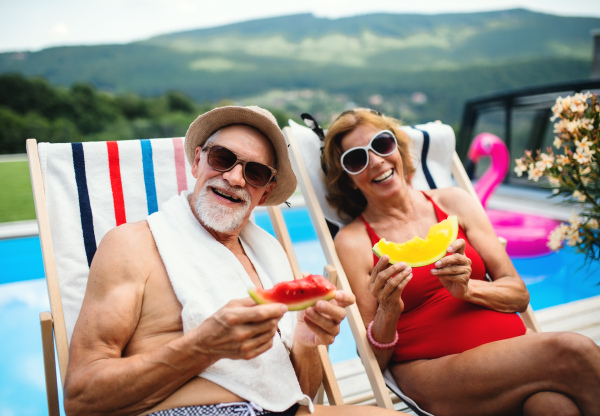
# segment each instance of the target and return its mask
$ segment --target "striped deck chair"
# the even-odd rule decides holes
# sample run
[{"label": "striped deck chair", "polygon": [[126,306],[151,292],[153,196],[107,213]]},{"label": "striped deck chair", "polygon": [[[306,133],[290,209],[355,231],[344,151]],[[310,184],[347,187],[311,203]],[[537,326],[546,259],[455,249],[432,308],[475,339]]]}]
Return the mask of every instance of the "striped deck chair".
[{"label": "striped deck chair", "polygon": [[[27,140],[27,149],[51,311],[40,314],[46,383],[49,412],[52,416],[59,416],[59,400],[54,347],[55,343],[61,382],[64,386],[69,354],[69,343],[84,297],[90,265],[99,242],[108,231],[123,223],[141,221],[159,209],[160,205],[174,195],[193,188],[195,181],[184,153],[183,138],[52,144],[36,142],[35,138]],[[277,236],[284,247],[293,267],[295,278],[301,275],[295,259],[279,207],[268,207]],[[341,395],[333,377],[333,371],[325,349],[321,349],[321,358],[325,372],[325,388],[330,404],[340,403]]]},{"label": "striped deck chair", "polygon": [[[289,120],[289,126],[283,129],[290,146],[291,160],[314,227],[320,241],[327,262],[336,269],[338,286],[346,290],[350,290],[350,286],[335,249],[332,236],[347,223],[327,201],[325,197],[326,193],[320,161],[321,142],[318,136],[309,128]],[[413,188],[423,190],[451,186],[455,185],[464,189],[479,202],[475,191],[455,150],[455,134],[451,127],[438,122],[413,126],[403,126],[402,128],[412,140],[410,152],[413,164],[417,170],[412,181]],[[386,386],[390,389],[418,415],[430,415],[400,391],[389,370],[381,372],[367,339],[365,328],[356,305],[348,308],[348,319],[357,347],[358,352],[370,382],[377,403],[379,407],[394,408]],[[526,312],[521,315],[527,327],[537,332],[542,332],[530,306]]]}]

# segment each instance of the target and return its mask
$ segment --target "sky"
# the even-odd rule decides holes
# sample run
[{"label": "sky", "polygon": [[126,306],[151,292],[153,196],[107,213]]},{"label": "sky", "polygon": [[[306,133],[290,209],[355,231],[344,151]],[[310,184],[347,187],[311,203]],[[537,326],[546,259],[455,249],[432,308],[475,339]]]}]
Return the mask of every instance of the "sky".
[{"label": "sky", "polygon": [[501,10],[513,8],[525,8],[535,11],[558,15],[600,17],[600,0],[578,0],[570,2],[563,0],[455,0],[451,1],[445,0],[304,0],[300,1],[278,0],[55,0],[0,0],[0,52],[19,51],[36,51],[52,46],[126,43],[168,33],[210,27],[256,19],[302,13],[311,13],[318,17],[335,18],[379,12],[433,14]]}]

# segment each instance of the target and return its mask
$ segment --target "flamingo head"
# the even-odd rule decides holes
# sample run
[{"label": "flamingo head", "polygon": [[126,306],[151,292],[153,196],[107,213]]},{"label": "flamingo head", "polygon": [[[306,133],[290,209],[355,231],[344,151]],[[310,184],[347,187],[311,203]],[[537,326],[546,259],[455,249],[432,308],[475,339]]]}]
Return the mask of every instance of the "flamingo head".
[{"label": "flamingo head", "polygon": [[471,172],[471,178],[474,171],[474,165],[483,157],[490,157],[491,164],[474,186],[475,190],[485,208],[487,200],[499,185],[507,174],[510,162],[510,156],[507,147],[501,139],[490,133],[481,133],[474,138],[467,155],[469,163],[466,171]]},{"label": "flamingo head", "polygon": [[504,160],[508,161],[509,157],[508,149],[502,140],[497,136],[490,133],[480,133],[473,139],[467,155],[468,159],[475,163],[477,163],[481,157],[490,157],[494,160],[498,160],[504,162]]}]

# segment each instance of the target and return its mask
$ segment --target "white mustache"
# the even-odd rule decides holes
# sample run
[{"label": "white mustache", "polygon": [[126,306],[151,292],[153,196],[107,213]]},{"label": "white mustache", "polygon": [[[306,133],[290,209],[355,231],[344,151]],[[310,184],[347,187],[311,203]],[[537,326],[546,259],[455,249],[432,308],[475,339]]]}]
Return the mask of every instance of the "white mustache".
[{"label": "white mustache", "polygon": [[225,180],[219,177],[214,177],[207,180],[204,185],[204,190],[208,190],[209,187],[214,187],[226,192],[232,195],[237,198],[241,199],[244,203],[248,203],[251,199],[251,195],[245,189],[233,187]]}]

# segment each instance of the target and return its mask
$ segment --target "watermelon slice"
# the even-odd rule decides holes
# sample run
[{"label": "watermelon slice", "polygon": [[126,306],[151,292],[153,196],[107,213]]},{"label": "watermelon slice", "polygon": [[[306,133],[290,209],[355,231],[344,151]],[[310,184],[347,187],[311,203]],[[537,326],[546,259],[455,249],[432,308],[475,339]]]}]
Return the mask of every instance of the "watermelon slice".
[{"label": "watermelon slice", "polygon": [[314,305],[319,300],[329,300],[334,298],[336,290],[335,286],[322,276],[318,275],[310,275],[304,278],[291,281],[280,282],[270,289],[253,288],[248,291],[251,297],[259,304],[278,303],[282,303],[288,305],[288,310],[292,311],[305,309]]}]

